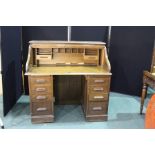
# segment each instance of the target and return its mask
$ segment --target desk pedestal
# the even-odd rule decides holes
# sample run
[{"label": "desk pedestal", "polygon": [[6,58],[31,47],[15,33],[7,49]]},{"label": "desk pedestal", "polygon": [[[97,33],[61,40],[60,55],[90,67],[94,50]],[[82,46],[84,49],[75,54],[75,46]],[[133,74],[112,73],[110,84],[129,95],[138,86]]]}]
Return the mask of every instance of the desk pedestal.
[{"label": "desk pedestal", "polygon": [[31,105],[30,103],[31,113],[31,119],[32,123],[38,123],[49,122],[53,122],[54,120],[54,107],[53,86],[53,76],[29,76],[29,87],[30,97]]},{"label": "desk pedestal", "polygon": [[105,76],[100,75],[96,76],[85,76],[84,81],[84,101],[82,105],[83,105],[84,112],[85,114],[86,120],[91,121],[103,121],[107,120],[108,116],[108,104],[109,96],[110,80],[110,76]]}]

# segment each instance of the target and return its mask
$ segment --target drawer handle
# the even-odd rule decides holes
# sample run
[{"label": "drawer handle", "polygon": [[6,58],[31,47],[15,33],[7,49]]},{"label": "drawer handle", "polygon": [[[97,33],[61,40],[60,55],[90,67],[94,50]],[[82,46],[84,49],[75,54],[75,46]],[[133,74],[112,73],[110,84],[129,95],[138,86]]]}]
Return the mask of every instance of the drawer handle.
[{"label": "drawer handle", "polygon": [[92,109],[95,111],[101,111],[102,109],[102,107],[93,107]]},{"label": "drawer handle", "polygon": [[95,83],[100,83],[104,82],[104,80],[94,80]]},{"label": "drawer handle", "polygon": [[42,100],[48,98],[45,96],[37,96],[36,99],[38,100]]},{"label": "drawer handle", "polygon": [[41,92],[46,90],[46,88],[36,88],[37,93],[38,92]]},{"label": "drawer handle", "polygon": [[94,99],[103,99],[105,97],[103,96],[94,96]]},{"label": "drawer handle", "polygon": [[40,107],[42,108],[37,108],[37,111],[47,111],[47,108],[45,107]]},{"label": "drawer handle", "polygon": [[36,82],[39,83],[45,83],[47,81],[44,79],[37,79]]},{"label": "drawer handle", "polygon": [[46,59],[50,57],[46,56],[40,56],[40,58],[45,58]]},{"label": "drawer handle", "polygon": [[103,91],[103,88],[95,88],[92,90],[97,91]]}]

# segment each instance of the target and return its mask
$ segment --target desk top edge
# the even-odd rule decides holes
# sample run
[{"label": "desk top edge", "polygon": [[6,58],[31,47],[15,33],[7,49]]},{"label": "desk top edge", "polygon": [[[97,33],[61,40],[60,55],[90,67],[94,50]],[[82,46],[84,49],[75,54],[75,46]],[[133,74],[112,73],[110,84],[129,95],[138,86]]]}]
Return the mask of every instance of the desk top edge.
[{"label": "desk top edge", "polygon": [[97,41],[56,41],[48,40],[50,41],[44,40],[33,40],[28,42],[31,44],[82,44],[97,45],[106,45],[106,43],[105,42]]},{"label": "desk top edge", "polygon": [[60,73],[33,73],[27,72],[23,75],[30,76],[44,76],[55,75],[59,75],[63,76],[68,75],[78,75],[76,76],[81,75],[103,75],[110,76],[113,74],[111,72],[103,73],[67,73],[67,72],[62,74]]},{"label": "desk top edge", "polygon": [[24,74],[27,75],[111,75],[111,72],[106,69],[105,69],[101,67],[90,67],[76,66],[78,67],[64,66],[66,67],[62,66],[64,67],[31,67],[29,71]]}]

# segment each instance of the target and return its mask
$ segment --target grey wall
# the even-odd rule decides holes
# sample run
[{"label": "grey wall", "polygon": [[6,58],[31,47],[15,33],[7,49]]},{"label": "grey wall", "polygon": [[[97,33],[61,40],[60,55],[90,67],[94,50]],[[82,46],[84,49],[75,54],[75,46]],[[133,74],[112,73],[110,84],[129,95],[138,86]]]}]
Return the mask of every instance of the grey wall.
[{"label": "grey wall", "polygon": [[16,103],[16,102],[22,93],[22,61],[21,42],[21,27],[15,26],[9,26],[11,27],[3,26],[5,27],[1,27],[1,41],[2,61],[2,71],[3,91],[3,101],[4,115],[6,115],[9,111]]},{"label": "grey wall", "polygon": [[111,90],[117,92],[123,93],[125,94],[136,95],[140,96],[141,94],[142,82],[143,70],[150,70],[153,48],[153,44],[155,37],[155,27],[143,26],[119,26],[115,27],[116,26],[112,27],[111,39],[110,52],[109,58],[111,63],[112,69],[112,74]]},{"label": "grey wall", "polygon": [[71,40],[82,41],[100,41],[107,42],[107,37],[108,27],[106,26],[72,26]]}]

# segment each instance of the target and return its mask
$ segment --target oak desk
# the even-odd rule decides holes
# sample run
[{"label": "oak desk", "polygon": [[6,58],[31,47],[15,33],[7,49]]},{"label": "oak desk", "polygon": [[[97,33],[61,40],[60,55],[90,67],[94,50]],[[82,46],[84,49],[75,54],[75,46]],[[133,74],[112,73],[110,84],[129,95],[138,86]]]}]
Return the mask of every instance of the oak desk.
[{"label": "oak desk", "polygon": [[[54,110],[55,94],[60,92],[55,92],[54,87],[56,84],[55,78],[58,76],[76,76],[80,77],[80,81],[76,81],[81,85],[81,94],[80,98],[81,104],[83,108],[86,120],[91,121],[107,120],[109,93],[111,74],[110,69],[110,64],[108,59],[106,50],[105,43],[101,42],[76,42],[54,41],[30,41],[28,56],[26,67],[26,73],[24,74],[28,76],[29,86],[31,114],[32,121],[33,123],[52,122],[54,121]],[[72,84],[68,85],[71,89],[69,93],[72,91]],[[67,82],[71,82],[68,77]],[[60,89],[64,89],[62,84]]]}]

